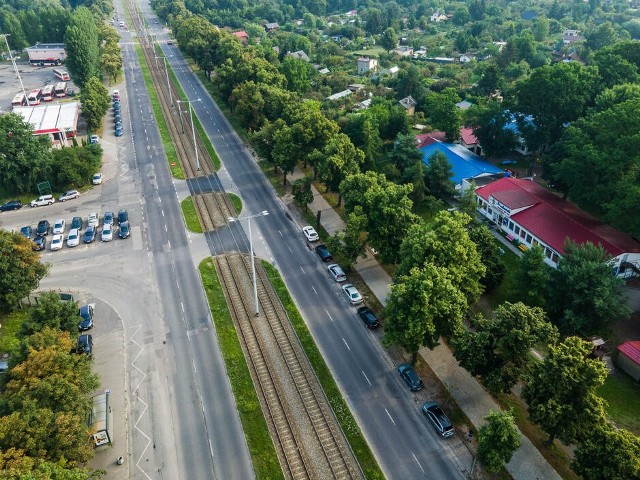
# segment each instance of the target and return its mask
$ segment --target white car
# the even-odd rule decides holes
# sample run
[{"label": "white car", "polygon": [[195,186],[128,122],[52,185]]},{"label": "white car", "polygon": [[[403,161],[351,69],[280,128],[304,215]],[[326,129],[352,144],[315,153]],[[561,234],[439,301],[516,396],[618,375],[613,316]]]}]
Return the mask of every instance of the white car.
[{"label": "white car", "polygon": [[68,234],[66,242],[68,247],[74,247],[78,245],[79,243],[80,238],[80,234],[78,229],[71,229]]},{"label": "white car", "polygon": [[306,226],[302,228],[302,230],[306,238],[309,242],[314,242],[319,240],[319,236],[315,229],[311,226]]},{"label": "white car", "polygon": [[89,214],[88,219],[88,226],[90,226],[97,227],[99,223],[99,218],[98,213],[94,212],[93,212]]},{"label": "white car", "polygon": [[50,205],[56,202],[52,195],[43,195],[30,202],[30,206],[33,207]]},{"label": "white car", "polygon": [[342,289],[352,305],[357,305],[363,302],[363,298],[356,288],[356,287],[351,284],[345,284]]},{"label": "white car", "polygon": [[346,280],[346,275],[338,264],[332,264],[327,267],[327,268],[329,272],[333,279],[337,282],[342,282]]},{"label": "white car", "polygon": [[101,241],[103,242],[107,242],[112,240],[113,236],[113,232],[112,228],[113,228],[111,224],[104,224],[101,234]]},{"label": "white car", "polygon": [[50,249],[53,251],[62,249],[63,244],[64,240],[63,235],[59,234],[55,234],[57,235],[53,235],[50,245]]},{"label": "white car", "polygon": [[98,136],[98,135],[93,134],[95,135],[91,135],[91,136],[89,139],[89,143],[92,144],[99,144],[100,140]]},{"label": "white car", "polygon": [[102,173],[98,172],[99,173],[94,174],[92,178],[92,184],[94,185],[98,185],[102,183]]},{"label": "white car", "polygon": [[54,223],[53,230],[53,234],[63,234],[65,230],[66,224],[65,220],[63,219],[57,219]]},{"label": "white car", "polygon": [[80,195],[78,191],[76,190],[71,190],[66,192],[58,198],[60,202],[64,202],[67,200],[75,199],[79,197]]}]

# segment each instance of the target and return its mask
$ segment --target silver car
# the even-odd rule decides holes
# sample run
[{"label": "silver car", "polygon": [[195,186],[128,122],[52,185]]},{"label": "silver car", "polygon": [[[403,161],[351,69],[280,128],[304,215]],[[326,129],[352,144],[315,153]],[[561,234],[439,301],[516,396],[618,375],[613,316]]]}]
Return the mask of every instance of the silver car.
[{"label": "silver car", "polygon": [[113,238],[113,228],[111,224],[104,224],[103,227],[101,234],[101,241],[103,242],[107,242],[112,240]]},{"label": "silver car", "polygon": [[361,295],[354,285],[350,284],[346,284],[341,288],[349,300],[352,305],[357,305],[363,302],[363,299]]},{"label": "silver car", "polygon": [[69,231],[66,241],[68,247],[74,247],[78,245],[80,239],[79,235],[80,235],[78,228],[74,228]]},{"label": "silver car", "polygon": [[329,272],[333,279],[337,282],[342,282],[346,280],[346,275],[338,264],[332,264],[327,267],[327,268]]}]

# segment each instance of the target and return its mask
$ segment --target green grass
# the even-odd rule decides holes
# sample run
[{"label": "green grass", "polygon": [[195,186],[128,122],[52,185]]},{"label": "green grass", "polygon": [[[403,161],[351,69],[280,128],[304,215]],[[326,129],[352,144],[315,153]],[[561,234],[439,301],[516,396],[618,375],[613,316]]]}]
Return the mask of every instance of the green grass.
[{"label": "green grass", "polygon": [[325,362],[308,329],[277,270],[267,262],[262,261],[263,265],[267,272],[271,282],[279,297],[284,307],[326,395],[337,419],[367,479],[383,479],[384,476],[359,427],[341,394]]},{"label": "green grass", "polygon": [[609,404],[607,412],[611,420],[619,427],[624,428],[640,436],[640,384],[636,383],[631,377],[622,372],[619,372],[614,375],[609,375],[604,383],[598,391],[599,395],[603,397]]},{"label": "green grass", "polygon": [[187,229],[195,233],[203,233],[203,229],[200,223],[200,221],[197,215],[193,198],[189,196],[181,202],[181,207],[183,215],[184,216]]},{"label": "green grass", "polygon": [[232,193],[228,193],[227,195],[228,195],[235,209],[237,214],[240,214],[242,210],[242,202],[241,198],[236,195]]},{"label": "green grass", "polygon": [[19,341],[17,338],[17,334],[20,329],[22,324],[28,317],[29,313],[29,309],[22,309],[5,315],[1,317],[0,322],[1,326],[0,331],[0,353],[9,353]]},{"label": "green grass", "polygon": [[174,146],[157,94],[155,90],[149,69],[147,65],[140,45],[135,45],[136,51],[139,61],[155,117],[160,133],[167,160],[171,173],[175,178],[184,179],[185,177]]},{"label": "green grass", "polygon": [[209,303],[222,355],[224,359],[245,436],[252,459],[257,479],[280,479],[284,478],[270,434],[240,345],[213,262],[209,259],[205,259],[199,266],[202,279]]},{"label": "green grass", "polygon": [[507,301],[517,301],[517,298],[514,298],[514,289],[515,273],[519,265],[519,256],[514,253],[503,244],[497,240],[495,240],[497,245],[505,252],[501,257],[505,264],[506,268],[505,276],[500,286],[483,297],[492,309],[494,309],[499,305]]},{"label": "green grass", "polygon": [[351,55],[356,56],[360,56],[377,57],[387,52],[381,47],[373,47],[371,48],[363,49],[350,52]]}]

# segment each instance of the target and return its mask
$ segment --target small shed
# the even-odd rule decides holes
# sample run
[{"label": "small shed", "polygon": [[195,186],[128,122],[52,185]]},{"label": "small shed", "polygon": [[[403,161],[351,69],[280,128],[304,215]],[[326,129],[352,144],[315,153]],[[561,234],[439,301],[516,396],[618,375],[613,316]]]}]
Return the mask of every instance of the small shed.
[{"label": "small shed", "polygon": [[103,445],[111,444],[113,439],[113,417],[110,404],[110,399],[111,391],[107,390],[103,393],[93,397],[93,407],[86,422],[90,429],[95,448]]},{"label": "small shed", "polygon": [[619,353],[616,365],[627,373],[636,381],[640,381],[640,341],[627,341],[617,347]]}]

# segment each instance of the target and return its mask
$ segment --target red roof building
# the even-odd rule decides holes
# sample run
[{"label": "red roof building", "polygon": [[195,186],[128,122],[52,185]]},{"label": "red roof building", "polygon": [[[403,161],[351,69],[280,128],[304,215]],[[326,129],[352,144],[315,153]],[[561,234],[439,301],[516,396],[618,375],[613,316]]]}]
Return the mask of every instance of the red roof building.
[{"label": "red roof building", "polygon": [[243,31],[236,31],[238,32],[234,32],[231,34],[241,40],[241,42],[245,45],[248,43],[249,37],[247,32]]},{"label": "red roof building", "polygon": [[640,381],[640,341],[627,341],[617,347],[619,354],[617,362],[617,365],[629,374],[637,381]]},{"label": "red roof building", "polygon": [[595,245],[601,245],[614,259],[614,267],[618,277],[640,276],[640,243],[623,233],[599,221],[565,200],[532,181],[506,177],[476,189],[476,195],[480,211],[484,216],[498,224],[509,240],[518,240],[520,249],[526,249],[538,244],[544,249],[547,263],[555,267],[559,259],[564,253],[564,243],[567,238],[578,244],[589,242]]}]

